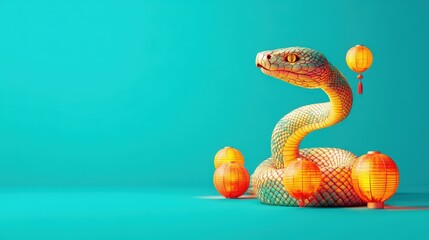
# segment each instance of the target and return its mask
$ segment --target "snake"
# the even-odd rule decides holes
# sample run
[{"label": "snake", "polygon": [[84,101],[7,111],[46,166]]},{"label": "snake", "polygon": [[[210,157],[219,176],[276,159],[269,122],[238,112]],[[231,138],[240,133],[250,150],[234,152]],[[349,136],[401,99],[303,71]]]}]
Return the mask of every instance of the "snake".
[{"label": "snake", "polygon": [[289,164],[300,158],[308,160],[316,164],[319,168],[322,174],[320,186],[313,195],[302,200],[303,206],[316,207],[339,207],[362,206],[366,203],[354,192],[352,181],[352,168],[357,158],[352,152],[337,148],[300,148],[300,143],[311,132],[332,126],[344,120],[350,113],[353,101],[352,91],[345,77],[336,67],[332,65],[322,53],[313,49],[302,47],[291,47],[259,52],[256,57],[256,66],[265,74],[299,87],[310,89],[320,89],[328,95],[329,102],[312,104],[300,107],[287,114],[276,124],[271,137],[271,156],[258,165],[251,177],[251,189],[261,203],[270,205],[291,206],[298,206],[300,202],[288,193],[283,184],[283,178],[285,170]]}]

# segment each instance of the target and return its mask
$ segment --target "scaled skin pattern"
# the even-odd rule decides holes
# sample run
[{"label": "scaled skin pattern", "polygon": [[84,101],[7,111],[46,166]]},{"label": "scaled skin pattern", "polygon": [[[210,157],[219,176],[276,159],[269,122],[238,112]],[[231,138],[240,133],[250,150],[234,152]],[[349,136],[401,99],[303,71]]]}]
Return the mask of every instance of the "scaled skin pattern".
[{"label": "scaled skin pattern", "polygon": [[351,89],[345,77],[332,65],[328,61],[322,53],[312,49],[300,47],[286,48],[261,52],[256,55],[256,65],[265,74],[302,88],[320,88],[327,94],[330,102],[307,105],[294,110],[282,118],[276,125],[272,135],[271,148],[272,156],[259,165],[252,176],[252,184],[254,192],[261,203],[272,205],[298,206],[297,200],[288,194],[282,183],[285,166],[299,158],[305,158],[317,164],[322,173],[322,179],[320,187],[313,196],[306,198],[303,202],[304,206],[323,207],[334,207],[361,206],[365,204],[353,190],[351,174],[353,165],[357,158],[354,154],[345,150],[334,148],[315,148],[299,149],[299,145],[305,136],[313,131],[331,126],[345,119],[351,110],[353,98]]}]

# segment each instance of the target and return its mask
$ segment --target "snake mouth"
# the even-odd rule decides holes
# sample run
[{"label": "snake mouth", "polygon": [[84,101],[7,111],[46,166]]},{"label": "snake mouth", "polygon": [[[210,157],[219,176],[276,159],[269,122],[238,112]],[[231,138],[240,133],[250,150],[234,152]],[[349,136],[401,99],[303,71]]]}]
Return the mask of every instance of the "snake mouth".
[{"label": "snake mouth", "polygon": [[260,68],[264,73],[264,71],[266,72],[283,73],[292,73],[300,75],[308,76],[309,77],[314,76],[309,74],[304,73],[300,73],[296,72],[283,69],[277,70],[273,70],[266,68],[260,64],[258,62],[257,67]]}]

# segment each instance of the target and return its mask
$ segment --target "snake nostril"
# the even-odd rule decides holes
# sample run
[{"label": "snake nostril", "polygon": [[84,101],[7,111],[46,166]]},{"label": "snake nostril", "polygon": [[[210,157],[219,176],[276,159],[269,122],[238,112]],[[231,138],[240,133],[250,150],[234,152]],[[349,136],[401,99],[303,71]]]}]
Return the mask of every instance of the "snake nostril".
[{"label": "snake nostril", "polygon": [[270,58],[271,60],[271,55],[269,53],[267,56],[268,61]]}]

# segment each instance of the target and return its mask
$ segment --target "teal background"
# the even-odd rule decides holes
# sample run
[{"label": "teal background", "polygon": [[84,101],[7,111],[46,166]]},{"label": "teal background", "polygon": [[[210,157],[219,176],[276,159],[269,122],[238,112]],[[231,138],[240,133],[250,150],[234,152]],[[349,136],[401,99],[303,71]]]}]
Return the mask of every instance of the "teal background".
[{"label": "teal background", "polygon": [[[93,0],[57,1],[22,1],[0,0],[0,188],[0,239],[93,239],[189,236],[211,238],[222,237],[215,234],[201,235],[220,231],[218,225],[225,225],[223,236],[264,237],[257,229],[277,229],[292,221],[295,232],[288,232],[289,236],[299,235],[308,226],[316,226],[315,232],[339,226],[332,235],[342,236],[358,225],[374,237],[409,235],[411,226],[416,236],[425,239],[424,223],[429,217],[427,211],[388,211],[376,213],[360,209],[306,210],[262,206],[256,200],[234,201],[201,199],[192,197],[217,194],[212,186],[213,158],[219,148],[231,145],[241,150],[245,156],[247,169],[252,172],[261,161],[269,157],[271,132],[281,117],[297,107],[328,100],[322,91],[298,88],[262,74],[255,66],[254,59],[258,51],[293,46],[304,46],[319,50],[344,73],[356,94],[356,76],[345,64],[345,54],[350,47],[360,43],[370,47],[374,55],[374,64],[364,75],[364,96],[356,95],[352,112],[346,120],[335,126],[312,133],[303,142],[302,147],[337,147],[347,149],[359,155],[369,150],[379,150],[391,156],[396,162],[401,172],[400,197],[395,203],[405,205],[429,205],[429,186],[427,152],[428,119],[427,77],[429,30],[428,4],[421,1],[311,1],[154,1],[97,1]],[[233,221],[241,216],[246,220],[238,224]],[[332,224],[322,220],[334,216]],[[385,228],[396,229],[387,234]],[[418,192],[424,195],[406,195]],[[277,231],[273,236],[281,237]]]},{"label": "teal background", "polygon": [[303,147],[326,146],[345,148],[359,155],[373,149],[387,153],[398,163],[402,176],[401,185],[428,184],[429,180],[424,174],[429,163],[426,159],[426,137],[428,133],[427,94],[429,83],[426,79],[429,34],[427,9],[409,1],[395,1],[387,5],[376,1],[340,1],[327,3],[320,1],[281,1],[263,4],[259,1],[232,2],[226,1],[197,2],[183,1],[4,1],[0,2],[0,183],[7,186],[116,185],[211,185],[212,159],[217,150],[228,144],[239,148],[245,156],[248,169],[252,170],[270,154],[270,140],[272,129],[281,117],[299,106],[328,100],[323,92],[295,87],[264,75],[253,65],[256,53],[263,50],[299,45],[319,49],[347,76],[354,90],[356,86],[355,74],[348,69],[344,60],[347,50],[356,44],[365,44],[372,49],[376,61],[364,77],[365,95],[356,96],[351,116],[339,125],[310,134],[303,142]]}]

